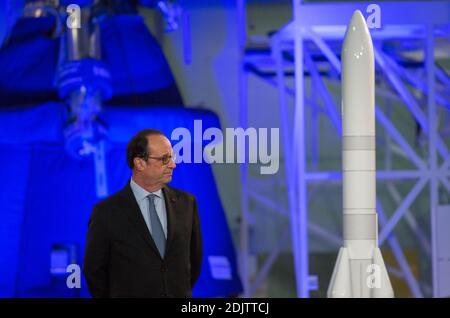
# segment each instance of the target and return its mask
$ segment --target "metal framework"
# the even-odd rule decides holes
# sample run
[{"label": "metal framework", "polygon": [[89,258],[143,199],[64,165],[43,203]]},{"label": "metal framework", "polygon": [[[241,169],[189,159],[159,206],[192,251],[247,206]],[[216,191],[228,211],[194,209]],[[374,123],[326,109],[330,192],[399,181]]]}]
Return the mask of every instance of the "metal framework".
[{"label": "metal framework", "polygon": [[[370,2],[304,4],[300,1],[293,1],[293,20],[270,37],[270,55],[256,57],[246,54],[246,9],[244,0],[237,0],[238,26],[241,57],[239,80],[240,118],[240,127],[248,127],[248,75],[253,74],[278,89],[281,133],[285,164],[290,170],[285,176],[288,201],[288,210],[257,192],[257,181],[250,178],[247,164],[241,164],[241,213],[239,262],[245,297],[251,297],[264,280],[288,237],[285,230],[276,248],[272,251],[252,283],[249,278],[248,266],[249,246],[249,226],[254,212],[250,211],[250,200],[254,200],[275,211],[290,218],[297,297],[309,297],[309,272],[308,231],[337,246],[341,243],[341,237],[319,225],[308,221],[308,185],[329,182],[340,183],[341,171],[318,171],[318,115],[323,114],[330,119],[337,134],[341,138],[341,121],[337,106],[328,88],[332,86],[341,87],[336,79],[341,72],[340,59],[328,42],[343,39],[347,23],[354,10],[358,9],[365,14]],[[439,297],[439,287],[436,228],[436,210],[439,204],[439,186],[450,194],[450,159],[448,145],[438,132],[439,120],[437,113],[437,106],[450,111],[450,81],[448,76],[436,66],[434,58],[435,40],[443,26],[450,26],[450,4],[443,2],[384,2],[380,4],[383,29],[371,31],[375,46],[375,57],[378,77],[383,75],[383,80],[376,88],[377,94],[386,100],[385,110],[376,105],[376,117],[378,124],[384,128],[384,134],[380,131],[386,146],[384,153],[386,170],[377,170],[377,179],[384,182],[389,193],[398,206],[390,218],[385,215],[381,201],[377,201],[377,209],[381,230],[379,236],[380,245],[387,241],[402,271],[390,268],[390,273],[404,279],[414,297],[423,297],[423,291],[413,274],[399,242],[392,232],[402,218],[417,237],[421,248],[432,257],[432,296]],[[382,50],[381,45],[385,40],[423,40],[424,64],[420,72],[413,73]],[[396,127],[390,116],[390,101],[402,102],[426,137],[427,155],[419,154]],[[421,228],[409,208],[418,196],[428,186],[431,232],[430,240]],[[311,107],[311,145],[309,170],[307,166],[305,106]],[[393,154],[401,155],[412,163],[413,168],[406,170],[391,170]],[[416,182],[404,199],[393,181],[403,181]],[[325,60],[320,62],[328,67],[326,74],[336,74],[325,81],[315,57],[318,50]],[[290,121],[287,95],[294,96],[294,116]],[[304,75],[307,70],[311,79],[311,91],[309,96],[305,89]],[[264,76],[259,70],[264,67],[272,67],[275,76]],[[294,70],[295,87],[289,87],[285,79]],[[418,92],[426,103],[426,113],[414,93]],[[306,44],[314,43],[315,56]],[[324,107],[320,107],[316,101],[320,98]]]}]

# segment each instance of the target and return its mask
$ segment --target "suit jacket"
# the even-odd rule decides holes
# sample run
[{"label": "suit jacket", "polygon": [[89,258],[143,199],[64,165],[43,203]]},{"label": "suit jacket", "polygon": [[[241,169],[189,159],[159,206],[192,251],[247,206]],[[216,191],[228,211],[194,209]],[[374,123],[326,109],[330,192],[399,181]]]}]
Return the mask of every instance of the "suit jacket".
[{"label": "suit jacket", "polygon": [[196,200],[193,196],[183,191],[167,186],[162,189],[164,195],[167,214],[167,223],[168,229],[165,256],[161,257],[149,231],[129,184],[127,184],[121,191],[96,204],[93,209],[89,222],[83,269],[88,288],[93,297],[192,297],[191,291],[200,274],[202,258],[202,242],[200,225]]}]

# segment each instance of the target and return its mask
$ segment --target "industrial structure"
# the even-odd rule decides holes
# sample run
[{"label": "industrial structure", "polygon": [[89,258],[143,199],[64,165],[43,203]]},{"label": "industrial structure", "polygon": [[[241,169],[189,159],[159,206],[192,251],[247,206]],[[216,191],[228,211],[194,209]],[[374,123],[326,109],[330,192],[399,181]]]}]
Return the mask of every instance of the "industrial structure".
[{"label": "industrial structure", "polygon": [[[413,297],[441,297],[450,295],[449,257],[447,249],[450,240],[444,227],[449,224],[449,202],[443,201],[450,191],[450,161],[448,153],[449,99],[449,76],[435,61],[436,51],[447,55],[450,30],[450,7],[448,2],[433,1],[425,2],[382,2],[377,5],[367,2],[334,2],[292,1],[292,20],[267,38],[268,51],[247,50],[246,21],[246,2],[239,0],[238,5],[241,58],[239,86],[241,127],[249,126],[250,119],[247,113],[249,99],[253,96],[248,89],[248,76],[255,76],[278,90],[281,136],[283,143],[285,178],[278,182],[261,181],[251,175],[248,166],[241,166],[242,198],[242,218],[240,236],[240,263],[245,295],[252,296],[265,280],[271,267],[287,241],[288,232],[284,229],[277,245],[270,253],[252,280],[249,271],[249,230],[259,211],[252,206],[263,206],[289,218],[297,297],[310,297],[310,285],[309,248],[311,236],[335,246],[341,246],[341,236],[322,225],[320,221],[310,221],[313,210],[309,209],[313,198],[310,194],[317,184],[336,183],[340,186],[341,174],[338,166],[333,170],[320,170],[319,118],[321,114],[329,120],[337,136],[342,136],[341,112],[331,90],[339,86],[341,71],[340,51],[347,23],[355,10],[359,10],[373,22],[369,26],[374,43],[377,103],[375,114],[381,137],[376,142],[383,142],[383,166],[377,165],[377,182],[397,204],[393,211],[385,211],[380,195],[376,201],[380,227],[379,245],[387,243],[395,257],[399,269],[388,267],[390,274],[405,281]],[[420,284],[414,275],[402,249],[402,244],[393,232],[397,224],[403,219],[418,240],[419,245],[431,264],[431,290]],[[417,124],[417,138],[420,145],[419,149],[397,128],[406,118],[396,118],[390,115],[395,103],[409,113]],[[422,191],[426,193],[430,232],[415,218],[411,206]],[[280,198],[275,200],[264,194],[264,190],[276,184],[284,186],[288,202],[287,208],[280,203]],[[398,187],[411,182],[415,182],[402,198]],[[406,162],[400,170],[395,161],[399,159]],[[289,104],[290,95],[294,101],[293,108]],[[419,52],[419,56],[411,56],[412,51]],[[377,25],[377,15],[382,24]],[[293,83],[288,82],[294,76]]]}]

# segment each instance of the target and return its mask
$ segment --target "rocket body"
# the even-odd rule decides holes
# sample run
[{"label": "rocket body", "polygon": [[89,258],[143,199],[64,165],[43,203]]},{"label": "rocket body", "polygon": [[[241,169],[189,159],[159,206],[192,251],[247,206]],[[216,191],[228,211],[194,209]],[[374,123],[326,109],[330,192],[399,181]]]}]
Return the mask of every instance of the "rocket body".
[{"label": "rocket body", "polygon": [[393,297],[393,292],[382,256],[378,246],[378,223],[376,209],[376,175],[375,130],[374,57],[372,41],[363,16],[357,9],[353,15],[346,33],[341,54],[342,64],[342,121],[343,125],[342,152],[343,198],[343,246],[340,250],[328,290],[328,297]]}]

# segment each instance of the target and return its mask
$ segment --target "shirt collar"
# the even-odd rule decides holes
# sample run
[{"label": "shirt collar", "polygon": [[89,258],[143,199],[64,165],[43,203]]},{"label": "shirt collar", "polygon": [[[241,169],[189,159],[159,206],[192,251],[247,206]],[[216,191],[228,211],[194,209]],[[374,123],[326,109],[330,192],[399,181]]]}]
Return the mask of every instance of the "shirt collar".
[{"label": "shirt collar", "polygon": [[163,197],[162,196],[162,189],[160,189],[154,192],[149,192],[140,186],[131,178],[130,185],[131,189],[135,196],[137,201],[139,202],[147,198],[147,196],[151,193],[155,195],[159,198]]}]

